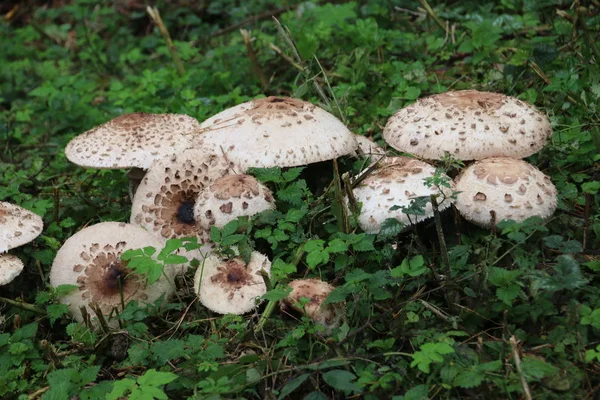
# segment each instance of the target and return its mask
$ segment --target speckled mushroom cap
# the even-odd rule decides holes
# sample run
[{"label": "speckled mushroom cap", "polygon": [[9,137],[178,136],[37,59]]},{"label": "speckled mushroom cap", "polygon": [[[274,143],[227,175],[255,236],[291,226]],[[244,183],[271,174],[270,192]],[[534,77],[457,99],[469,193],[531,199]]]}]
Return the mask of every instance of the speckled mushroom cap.
[{"label": "speckled mushroom cap", "polygon": [[214,312],[221,314],[243,314],[249,312],[259,304],[258,299],[266,293],[267,289],[260,271],[263,270],[270,275],[271,263],[266,256],[258,252],[254,251],[247,266],[240,256],[225,260],[214,254],[204,259],[204,263],[199,266],[194,278],[194,288],[202,304]]},{"label": "speckled mushroom cap", "polygon": [[[437,200],[439,211],[449,207],[451,202],[452,188],[439,188],[434,186],[428,187],[425,183],[425,179],[431,177],[435,174],[435,168],[427,163],[407,157],[389,157],[381,162],[378,168],[363,180],[353,191],[356,200],[362,203],[362,208],[359,217],[359,225],[366,233],[379,233],[382,223],[389,218],[395,218],[403,224],[417,223],[434,215],[430,200],[426,202],[423,215],[408,215],[402,212],[402,209],[390,210],[391,206],[408,207],[415,198],[423,196],[429,197],[433,194],[440,194]],[[448,182],[452,185],[449,177]]]},{"label": "speckled mushroom cap", "polygon": [[492,218],[490,211],[495,211],[497,223],[503,220],[510,219],[520,222],[532,216],[546,218],[552,215],[557,205],[557,192],[549,177],[544,174],[534,166],[524,161],[510,158],[500,157],[478,161],[463,170],[456,179],[456,189],[459,193],[455,202],[455,206],[466,219],[482,227],[491,227]]},{"label": "speckled mushroom cap", "polygon": [[196,220],[202,229],[209,230],[211,226],[221,227],[240,216],[250,216],[266,210],[275,208],[274,199],[269,189],[264,185],[258,182],[254,177],[244,174],[227,175],[218,179],[211,185],[203,189],[198,196],[194,209]]},{"label": "speckled mushroom cap", "polygon": [[17,257],[13,255],[7,254],[0,254],[0,286],[9,284],[19,275],[20,275],[24,267],[23,262]]},{"label": "speckled mushroom cap", "polygon": [[189,149],[180,153],[156,161],[149,169],[137,190],[132,204],[131,223],[142,227],[163,240],[197,235],[200,243],[208,240],[206,232],[197,225],[194,216],[194,203],[201,190],[211,185],[215,180],[229,174],[239,173],[239,169],[225,157],[200,149]]},{"label": "speckled mushroom cap", "polygon": [[113,169],[137,167],[143,169],[147,169],[155,159],[171,154],[177,153],[189,147],[190,139],[185,134],[199,127],[199,121],[189,116],[181,114],[161,114],[133,113],[120,116],[77,136],[69,142],[65,150],[65,154],[70,161],[81,166],[94,168]]},{"label": "speckled mushroom cap", "polygon": [[[344,314],[344,306],[340,303],[324,304],[327,297],[335,288],[335,287],[319,279],[301,279],[291,281],[288,285],[293,289],[281,303],[283,309],[289,307],[304,314],[315,321],[331,329],[339,326]],[[302,297],[310,299],[302,308],[299,303]]]},{"label": "speckled mushroom cap", "polygon": [[366,156],[382,156],[386,155],[386,151],[376,143],[365,136],[356,134],[354,136],[358,146],[358,151],[359,155]]},{"label": "speckled mushroom cap", "polygon": [[0,202],[0,253],[6,252],[10,249],[21,246],[35,239],[41,232],[43,228],[43,220],[36,214],[23,208],[13,204],[5,202]]},{"label": "speckled mushroom cap", "polygon": [[[121,307],[121,294],[119,279],[121,280],[123,299],[125,303],[135,300],[151,304],[164,293],[168,296],[172,293],[172,287],[164,276],[152,285],[148,285],[144,277],[134,273],[127,267],[127,263],[120,259],[121,254],[127,250],[151,246],[160,251],[163,244],[160,240],[141,228],[130,224],[114,222],[104,222],[84,228],[68,239],[58,251],[50,272],[50,282],[53,287],[65,284],[77,285],[77,289],[62,297],[60,301],[68,305],[71,313],[79,322],[83,321],[80,307],[85,306],[91,316],[96,316],[89,306],[92,302],[98,305],[107,319],[113,309]],[[175,272],[171,265],[167,265],[164,272],[171,280]],[[113,319],[109,324],[115,325],[117,321]]]},{"label": "speckled mushroom cap", "polygon": [[383,132],[384,139],[395,149],[428,159],[441,159],[446,152],[461,160],[476,160],[498,156],[505,156],[515,158],[523,158],[535,153],[541,149],[552,134],[552,130],[548,118],[526,102],[502,94],[472,90],[462,90],[443,93],[420,99],[415,103],[400,110],[390,118]]},{"label": "speckled mushroom cap", "polygon": [[356,143],[353,135],[343,123],[331,114],[313,104],[297,99],[285,97],[268,97],[240,104],[215,115],[202,123],[200,132],[194,136],[194,142],[212,146],[225,152],[230,159],[245,168],[252,167],[291,167],[329,160],[345,155],[354,154]]}]

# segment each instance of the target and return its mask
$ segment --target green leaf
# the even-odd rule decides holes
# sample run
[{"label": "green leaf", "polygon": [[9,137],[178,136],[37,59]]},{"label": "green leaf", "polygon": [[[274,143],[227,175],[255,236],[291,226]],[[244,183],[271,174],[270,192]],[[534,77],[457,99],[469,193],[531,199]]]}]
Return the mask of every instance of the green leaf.
[{"label": "green leaf", "polygon": [[424,274],[427,270],[422,256],[420,255],[414,257],[409,260],[405,258],[399,267],[393,268],[391,271],[391,277],[401,277],[407,275],[414,277]]},{"label": "green leaf", "polygon": [[418,367],[422,372],[429,373],[430,371],[430,364],[434,362],[443,362],[443,355],[454,353],[455,351],[448,343],[426,343],[419,348],[421,349],[412,355],[413,359],[410,365],[412,367]]},{"label": "green leaf", "polygon": [[229,222],[226,225],[221,228],[221,236],[224,238],[228,236],[232,235],[237,232],[239,225],[239,224],[238,220],[233,220]]},{"label": "green leaf", "polygon": [[329,260],[329,254],[326,250],[322,250],[316,249],[318,250],[314,250],[307,254],[306,259],[307,265],[312,271],[318,265],[327,263]]},{"label": "green leaf", "polygon": [[282,173],[282,176],[285,182],[288,182],[295,181],[300,175],[305,168],[306,167],[294,167],[296,168],[291,168]]},{"label": "green leaf", "polygon": [[138,384],[142,386],[159,386],[167,384],[177,379],[178,377],[177,375],[169,372],[160,372],[153,369],[148,369],[145,374],[138,378]]},{"label": "green leaf", "polygon": [[314,391],[305,396],[303,400],[327,400],[330,398],[322,392],[320,391]]},{"label": "green leaf", "polygon": [[342,239],[336,238],[329,242],[327,246],[327,251],[330,253],[340,253],[348,251],[348,245]]},{"label": "green leaf", "polygon": [[508,286],[504,287],[497,288],[496,293],[497,296],[501,301],[510,306],[512,305],[513,300],[517,298],[521,290],[520,286],[516,284],[513,284]]},{"label": "green leaf", "polygon": [[348,371],[342,370],[331,370],[326,372],[322,374],[323,379],[328,385],[337,390],[340,390],[346,392],[360,392],[361,388],[356,382],[356,376],[352,373]]},{"label": "green leaf", "polygon": [[272,167],[270,168],[249,168],[248,173],[252,174],[256,179],[262,183],[274,182],[275,183],[281,183],[282,181],[281,172],[281,168],[277,167]]},{"label": "green leaf", "polygon": [[296,390],[303,383],[307,380],[310,375],[311,374],[303,374],[288,382],[281,390],[279,395],[278,400],[282,400]]},{"label": "green leaf", "polygon": [[270,301],[278,301],[286,297],[292,290],[292,288],[287,286],[283,288],[275,288],[270,290],[261,297],[264,299]]},{"label": "green leaf", "polygon": [[60,318],[64,315],[68,314],[68,306],[65,304],[51,304],[46,307],[47,314],[51,324],[53,324],[56,320]]}]

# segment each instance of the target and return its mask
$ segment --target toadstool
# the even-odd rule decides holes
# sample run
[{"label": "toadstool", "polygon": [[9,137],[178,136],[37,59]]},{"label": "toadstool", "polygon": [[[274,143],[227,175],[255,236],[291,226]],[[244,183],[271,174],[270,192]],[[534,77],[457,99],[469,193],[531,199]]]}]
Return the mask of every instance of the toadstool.
[{"label": "toadstool", "polygon": [[[491,227],[493,218],[497,222],[503,220],[510,219],[520,222],[532,216],[546,218],[552,215],[557,205],[557,192],[549,177],[544,174],[535,167],[525,161],[503,157],[497,157],[478,161],[463,170],[456,179],[456,189],[459,193],[456,198],[455,205],[459,212],[468,220],[482,227]],[[490,215],[491,210],[495,212],[495,219]]]},{"label": "toadstool", "polygon": [[9,254],[0,254],[0,286],[9,284],[19,275],[20,275],[24,267],[23,262],[17,257],[13,255]]},{"label": "toadstool", "polygon": [[0,254],[13,248],[21,246],[35,239],[41,232],[43,228],[43,221],[38,215],[19,206],[6,202],[0,202]]}]

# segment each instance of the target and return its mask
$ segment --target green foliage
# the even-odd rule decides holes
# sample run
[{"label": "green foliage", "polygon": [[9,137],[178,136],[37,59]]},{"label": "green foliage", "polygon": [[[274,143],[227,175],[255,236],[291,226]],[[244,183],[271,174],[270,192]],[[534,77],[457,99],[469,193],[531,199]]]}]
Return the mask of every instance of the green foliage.
[{"label": "green foliage", "polygon": [[159,400],[168,399],[168,397],[161,387],[177,379],[177,375],[169,372],[160,372],[153,369],[149,369],[141,376],[137,380],[126,378],[114,382],[113,390],[107,395],[107,399],[112,400],[118,399],[125,395],[131,400],[148,400],[157,399]]}]

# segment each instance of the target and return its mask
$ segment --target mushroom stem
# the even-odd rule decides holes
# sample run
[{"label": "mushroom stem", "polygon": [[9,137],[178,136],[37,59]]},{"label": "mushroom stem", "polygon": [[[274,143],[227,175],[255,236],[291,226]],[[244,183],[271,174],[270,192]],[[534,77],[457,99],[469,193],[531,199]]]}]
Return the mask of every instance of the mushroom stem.
[{"label": "mushroom stem", "polygon": [[31,304],[20,301],[12,300],[7,298],[1,297],[0,298],[0,302],[14,306],[22,309],[36,313],[42,315],[46,315],[46,312],[42,309],[35,306]]}]

